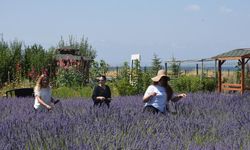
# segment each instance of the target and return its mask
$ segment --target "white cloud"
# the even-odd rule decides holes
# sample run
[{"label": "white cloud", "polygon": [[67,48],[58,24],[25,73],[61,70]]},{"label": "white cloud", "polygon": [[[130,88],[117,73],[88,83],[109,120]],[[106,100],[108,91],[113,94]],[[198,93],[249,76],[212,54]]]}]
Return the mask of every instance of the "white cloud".
[{"label": "white cloud", "polygon": [[232,12],[233,12],[233,10],[224,6],[220,7],[220,12],[225,13],[223,14],[228,14]]},{"label": "white cloud", "polygon": [[191,11],[193,12],[196,11],[194,12],[199,11],[201,10],[201,7],[198,5],[196,4],[192,4],[185,7],[186,12],[187,11]]}]

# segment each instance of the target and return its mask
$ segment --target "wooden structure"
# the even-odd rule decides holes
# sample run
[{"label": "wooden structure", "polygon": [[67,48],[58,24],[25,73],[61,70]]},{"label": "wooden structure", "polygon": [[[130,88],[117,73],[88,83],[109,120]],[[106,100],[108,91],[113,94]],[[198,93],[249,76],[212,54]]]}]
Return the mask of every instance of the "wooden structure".
[{"label": "wooden structure", "polygon": [[[227,91],[240,91],[242,95],[243,94],[245,90],[250,90],[250,88],[245,85],[245,67],[248,62],[250,59],[250,48],[244,48],[242,49],[235,49],[228,52],[223,53],[211,58],[214,58],[217,62],[218,60],[218,91],[221,92],[222,90]],[[222,67],[223,63],[227,60],[238,60],[238,63],[241,67],[241,71],[240,84],[234,84],[226,83],[222,83]]]},{"label": "wooden structure", "polygon": [[82,75],[88,80],[89,74],[89,70],[91,61],[92,60],[86,57],[81,55],[79,49],[71,48],[73,47],[65,46],[67,47],[63,47],[56,49],[56,69],[61,68],[65,69],[74,68],[81,72]]}]

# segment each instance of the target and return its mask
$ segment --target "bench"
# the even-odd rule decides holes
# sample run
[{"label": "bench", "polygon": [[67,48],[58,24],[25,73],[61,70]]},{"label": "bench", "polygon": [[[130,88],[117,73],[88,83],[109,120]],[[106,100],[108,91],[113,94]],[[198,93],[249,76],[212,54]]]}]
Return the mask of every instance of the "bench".
[{"label": "bench", "polygon": [[6,92],[6,97],[15,97],[13,96],[18,97],[34,97],[34,92],[33,88],[20,88],[18,89],[14,89],[7,91]]}]

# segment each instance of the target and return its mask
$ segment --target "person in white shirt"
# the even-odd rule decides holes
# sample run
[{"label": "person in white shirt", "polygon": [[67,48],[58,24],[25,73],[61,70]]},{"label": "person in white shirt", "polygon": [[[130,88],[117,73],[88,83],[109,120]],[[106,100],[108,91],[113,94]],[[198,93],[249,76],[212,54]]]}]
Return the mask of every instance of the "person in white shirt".
[{"label": "person in white shirt", "polygon": [[42,74],[38,79],[38,80],[35,87],[34,88],[34,94],[35,98],[34,107],[35,110],[51,110],[53,105],[59,102],[59,100],[54,100],[51,95],[51,89],[49,85],[49,78],[44,74]]},{"label": "person in white shirt", "polygon": [[166,107],[169,101],[178,102],[181,98],[186,97],[186,95],[185,93],[179,94],[178,95],[173,97],[173,91],[168,82],[171,79],[165,74],[165,70],[159,70],[156,76],[152,78],[153,84],[148,87],[143,97],[143,102],[145,103],[143,111],[146,112],[151,112],[154,114],[159,112],[164,113],[166,112]]}]

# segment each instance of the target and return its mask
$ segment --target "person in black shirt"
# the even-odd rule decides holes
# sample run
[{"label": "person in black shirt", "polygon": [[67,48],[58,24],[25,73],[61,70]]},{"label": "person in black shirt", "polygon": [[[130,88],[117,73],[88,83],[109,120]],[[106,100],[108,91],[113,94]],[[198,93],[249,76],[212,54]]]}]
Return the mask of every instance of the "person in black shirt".
[{"label": "person in black shirt", "polygon": [[99,77],[98,82],[100,83],[96,86],[95,86],[92,94],[92,98],[94,102],[94,106],[100,105],[98,106],[101,106],[104,102],[108,107],[109,108],[111,100],[111,92],[109,86],[105,84],[106,82],[106,76],[102,75],[104,76]]}]

